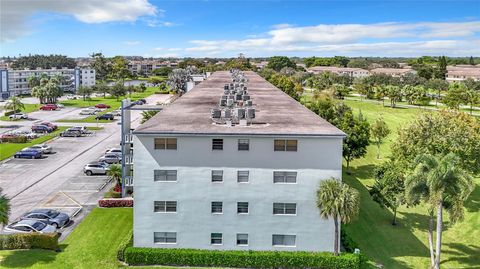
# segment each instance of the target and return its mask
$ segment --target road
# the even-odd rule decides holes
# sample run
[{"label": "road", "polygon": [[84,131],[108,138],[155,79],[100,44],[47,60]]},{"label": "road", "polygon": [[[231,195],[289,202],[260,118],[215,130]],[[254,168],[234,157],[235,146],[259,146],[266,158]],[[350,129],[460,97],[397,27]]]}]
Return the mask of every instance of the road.
[{"label": "road", "polygon": [[[120,140],[120,127],[116,121],[112,123],[103,124],[103,129],[91,136],[78,138],[68,137],[57,138],[49,142],[55,152],[42,159],[37,160],[11,159],[0,163],[0,185],[3,189],[3,193],[11,199],[11,209],[10,220],[13,221],[29,210],[41,207],[58,208],[71,214],[81,207],[84,211],[75,218],[75,225],[92,208],[96,206],[98,199],[102,197],[108,186],[99,191],[101,186],[105,184],[107,180],[106,176],[85,176],[82,171],[85,164],[97,160],[108,149],[114,147],[118,148]],[[62,111],[32,112],[38,119],[52,121],[52,119],[64,118],[65,114],[73,114],[75,110]],[[163,103],[170,99],[170,95],[154,95],[147,98],[147,102],[151,104],[158,102]],[[132,126],[138,125],[141,117],[141,111],[132,111]],[[23,121],[20,128],[29,128],[33,122]],[[92,124],[71,123],[70,125],[83,125],[87,126]],[[61,231],[65,234],[69,231]]]}]

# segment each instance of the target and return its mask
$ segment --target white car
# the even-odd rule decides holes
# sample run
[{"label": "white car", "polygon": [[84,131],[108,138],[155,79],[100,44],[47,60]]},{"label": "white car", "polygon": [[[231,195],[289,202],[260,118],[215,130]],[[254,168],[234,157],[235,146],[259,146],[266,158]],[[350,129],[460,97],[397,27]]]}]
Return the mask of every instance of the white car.
[{"label": "white car", "polygon": [[102,162],[93,162],[95,163],[90,163],[86,165],[85,165],[83,170],[86,175],[90,176],[96,174],[103,174],[103,175],[107,174],[107,173],[110,168],[109,169],[109,164]]},{"label": "white car", "polygon": [[86,110],[83,110],[78,114],[83,115],[96,115],[98,112],[94,110],[88,109],[84,109]]},{"label": "white car", "polygon": [[57,103],[57,107],[60,109],[64,108],[66,107],[62,104]]},{"label": "white car", "polygon": [[28,115],[24,113],[16,113],[11,115],[10,114],[9,119],[28,119]]},{"label": "white car", "polygon": [[119,156],[115,154],[105,154],[105,155],[100,158],[99,157],[99,162],[104,162],[108,164],[113,164],[120,163],[121,161],[121,156]]},{"label": "white car", "polygon": [[39,151],[42,151],[43,154],[48,154],[52,153],[52,147],[46,144],[39,144],[26,148],[29,149],[35,150]]},{"label": "white car", "polygon": [[52,233],[56,232],[56,228],[54,226],[46,224],[44,222],[36,220],[21,220],[16,222],[12,223],[4,228],[4,232],[7,233],[28,233],[32,232],[47,233]]},{"label": "white car", "polygon": [[121,110],[114,110],[109,113],[113,114],[115,116],[121,116]]},{"label": "white car", "polygon": [[121,149],[116,148],[113,148],[106,150],[105,155],[109,155],[113,154],[119,156],[121,156],[122,152]]}]

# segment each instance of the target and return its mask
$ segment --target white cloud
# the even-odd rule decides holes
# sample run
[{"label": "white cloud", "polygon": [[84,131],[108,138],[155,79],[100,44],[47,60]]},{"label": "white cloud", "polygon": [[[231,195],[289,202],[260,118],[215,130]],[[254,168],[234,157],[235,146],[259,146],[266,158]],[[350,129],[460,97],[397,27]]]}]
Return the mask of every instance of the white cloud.
[{"label": "white cloud", "polygon": [[125,41],[122,43],[129,46],[133,46],[141,44],[141,42],[139,41]]},{"label": "white cloud", "polygon": [[240,52],[258,56],[265,55],[271,55],[283,53],[287,55],[310,55],[314,54],[358,56],[373,56],[377,55],[394,56],[443,55],[459,56],[478,55],[480,51],[480,39],[478,35],[480,31],[480,21],[473,21],[469,22],[451,22],[445,23],[439,22],[399,23],[392,22],[372,24],[347,24],[329,25],[325,24],[313,26],[295,27],[288,25],[277,25],[267,33],[267,37],[261,38],[252,38],[233,40],[193,40],[189,42],[193,45],[184,50],[194,56],[204,54],[214,54],[220,56],[230,56]]},{"label": "white cloud", "polygon": [[29,17],[38,13],[56,13],[70,15],[82,22],[87,23],[126,22],[133,22],[143,16],[157,17],[163,14],[164,10],[159,10],[147,0],[46,0],[1,0],[0,13],[2,29],[0,35],[0,42],[12,41],[19,37],[29,33],[34,26],[28,24]]},{"label": "white cloud", "polygon": [[161,21],[155,18],[147,20],[147,25],[151,27],[171,27],[177,25],[171,22],[165,21]]}]

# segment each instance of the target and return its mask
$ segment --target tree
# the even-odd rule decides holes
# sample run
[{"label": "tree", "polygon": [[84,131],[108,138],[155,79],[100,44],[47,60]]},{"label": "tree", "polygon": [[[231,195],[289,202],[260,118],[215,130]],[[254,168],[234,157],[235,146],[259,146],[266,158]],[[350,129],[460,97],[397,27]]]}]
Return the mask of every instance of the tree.
[{"label": "tree", "polygon": [[392,225],[396,225],[396,215],[398,207],[404,203],[404,180],[405,182],[404,168],[399,164],[391,160],[389,160],[376,167],[374,174],[375,174],[375,182],[369,191],[370,194],[373,200],[379,204],[383,208],[390,208],[393,212]]},{"label": "tree", "polygon": [[342,223],[349,223],[354,217],[358,216],[360,200],[359,192],[337,179],[331,178],[332,179],[322,180],[317,191],[317,206],[320,211],[320,216],[325,219],[333,218],[335,231],[334,236],[334,254],[339,255],[339,221]]},{"label": "tree", "polygon": [[386,106],[385,105],[385,98],[387,94],[387,88],[384,86],[375,86],[371,89],[374,91],[376,99],[378,100],[382,100],[382,107]]},{"label": "tree", "polygon": [[480,103],[480,91],[476,91],[472,89],[468,89],[467,87],[466,93],[465,91],[464,98],[465,104],[468,104],[470,107],[470,114],[474,113],[473,112],[473,106],[476,104]]},{"label": "tree", "polygon": [[381,158],[380,157],[380,146],[382,143],[383,139],[384,139],[390,134],[390,130],[382,117],[380,117],[376,119],[376,121],[372,124],[371,129],[371,134],[377,146],[377,159]]},{"label": "tree", "polygon": [[0,189],[0,224],[5,225],[7,225],[9,220],[10,208],[10,199],[8,198],[3,194],[2,193],[3,191],[1,187]]},{"label": "tree", "polygon": [[334,94],[335,97],[339,99],[344,99],[349,94],[351,90],[350,87],[348,87],[342,84],[335,84],[330,88],[333,90]]},{"label": "tree", "polygon": [[462,167],[474,173],[480,172],[480,132],[480,124],[477,119],[464,113],[443,111],[439,112],[425,113],[420,115],[409,124],[399,129],[397,137],[392,145],[392,150],[395,154],[395,159],[409,163],[413,163],[416,156],[426,153],[433,155],[438,155],[443,156],[449,153],[455,153],[461,160]]},{"label": "tree", "polygon": [[131,97],[131,93],[136,91],[136,87],[134,85],[130,85],[126,87],[125,88],[126,92],[128,92],[129,96],[130,97]]},{"label": "tree", "polygon": [[22,103],[21,99],[15,96],[13,96],[9,98],[8,102],[6,102],[5,107],[4,105],[5,110],[10,110],[16,112],[18,111],[16,110],[23,110],[25,109],[25,105]]},{"label": "tree", "polygon": [[44,77],[40,79],[40,85],[33,87],[31,92],[32,96],[39,98],[41,104],[42,103],[55,103],[57,102],[57,98],[61,96],[63,92],[60,86],[59,87],[60,82],[57,77],[53,77],[49,78],[48,77]]},{"label": "tree", "polygon": [[205,66],[205,64],[201,61],[197,59],[189,58],[182,61],[178,64],[178,68],[185,69],[190,66],[194,66],[197,68],[201,68]]},{"label": "tree", "polygon": [[93,88],[95,92],[103,94],[104,99],[105,98],[107,93],[111,92],[110,91],[110,87],[105,84],[104,82],[99,82],[101,83],[97,83]]},{"label": "tree", "polygon": [[35,69],[39,68],[46,69],[56,68],[60,69],[65,67],[68,68],[75,68],[76,64],[75,60],[66,56],[62,55],[30,55],[28,56],[22,56],[16,59],[12,64],[12,69]]},{"label": "tree", "polygon": [[470,56],[469,60],[469,64],[471,65],[475,65],[475,64],[473,56]]},{"label": "tree", "polygon": [[437,93],[435,99],[436,104],[434,105],[438,106],[438,101],[441,97],[441,94],[442,92],[447,90],[449,85],[447,81],[440,79],[430,79],[425,83],[425,87],[434,91]]},{"label": "tree", "polygon": [[[463,219],[464,213],[464,208],[463,204],[474,188],[473,178],[458,164],[462,161],[454,154],[449,152],[449,154],[436,156],[428,154],[419,155],[415,160],[416,165],[412,174],[407,177],[405,184],[407,200],[412,206],[422,202],[428,206],[429,216],[429,224],[428,237],[431,261],[431,268],[440,269],[440,261],[443,226],[443,208],[449,213],[451,224]],[[436,212],[436,243],[434,248],[433,236],[434,218],[435,210]]]},{"label": "tree", "polygon": [[165,77],[169,75],[173,70],[171,67],[159,67],[161,68],[154,69],[152,72],[153,74],[157,76],[161,76]]},{"label": "tree", "polygon": [[110,88],[110,94],[115,97],[118,102],[120,96],[124,96],[126,93],[126,89],[122,82],[117,82],[116,84],[111,87]]},{"label": "tree", "polygon": [[442,101],[445,105],[451,109],[455,109],[457,110],[459,109],[461,104],[463,104],[467,103],[467,96],[466,98],[467,89],[464,83],[458,82],[454,83],[451,83],[446,94],[443,98]]},{"label": "tree", "polygon": [[395,108],[396,107],[396,103],[402,99],[402,92],[400,87],[398,86],[391,85],[387,85],[385,89],[386,90],[386,94],[389,99],[391,104],[391,108]]},{"label": "tree", "polygon": [[101,82],[106,81],[106,80],[108,76],[111,72],[112,67],[110,63],[104,56],[102,53],[93,53],[89,56],[92,57],[92,62],[90,63],[90,67],[95,70],[95,74],[96,80]]},{"label": "tree", "polygon": [[272,69],[278,72],[282,69],[286,67],[290,67],[291,68],[296,69],[296,64],[287,57],[285,56],[274,56],[270,58],[269,58],[268,62],[267,67],[268,68]]},{"label": "tree", "polygon": [[142,111],[141,115],[142,115],[141,123],[143,123],[147,121],[159,112],[158,110],[149,110],[147,111]]},{"label": "tree", "polygon": [[180,96],[184,94],[186,92],[187,88],[187,82],[191,80],[191,77],[189,73],[184,69],[174,69],[173,72],[168,75],[167,85],[171,88],[172,92],[173,91]]},{"label": "tree", "polygon": [[110,179],[115,181],[117,186],[121,186],[122,184],[121,180],[122,178],[122,170],[120,165],[114,164],[109,167],[110,168],[107,172],[107,175]]},{"label": "tree", "polygon": [[447,72],[447,60],[445,56],[441,56],[439,59],[436,72],[435,73],[435,78],[441,79],[445,80],[445,79]]},{"label": "tree", "polygon": [[94,92],[94,88],[87,86],[83,86],[82,84],[77,90],[77,94],[82,95],[84,101],[88,98],[90,98],[90,95]]},{"label": "tree", "polygon": [[128,64],[124,57],[120,56],[115,56],[112,60],[111,76],[115,79],[124,82],[126,78],[127,78],[131,75],[127,67]]},{"label": "tree", "polygon": [[280,89],[294,99],[298,101],[300,97],[296,90],[296,85],[294,81],[287,76],[279,74],[275,74],[270,77],[269,82],[270,82],[278,88]]}]

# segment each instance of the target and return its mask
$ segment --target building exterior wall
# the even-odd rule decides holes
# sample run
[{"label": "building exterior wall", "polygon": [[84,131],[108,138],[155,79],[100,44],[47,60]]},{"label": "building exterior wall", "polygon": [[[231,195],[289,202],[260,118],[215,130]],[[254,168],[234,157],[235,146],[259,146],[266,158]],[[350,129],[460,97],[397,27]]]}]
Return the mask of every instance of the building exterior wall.
[{"label": "building exterior wall", "polygon": [[[298,150],[294,152],[280,152],[273,149],[274,139],[288,139],[284,137],[264,137],[244,136],[240,137],[184,136],[177,137],[177,150],[154,150],[154,136],[138,135],[134,139],[134,191],[135,195],[134,216],[134,245],[140,247],[170,247],[175,248],[277,250],[333,251],[333,242],[334,230],[333,221],[320,218],[316,203],[316,191],[320,181],[332,177],[341,178],[342,150],[342,137],[309,137],[287,138],[298,140]],[[273,183],[273,171],[297,171],[297,183],[291,184]],[[273,215],[273,202],[297,203],[297,215]],[[272,234],[296,235],[296,247],[282,247],[272,246]],[[154,182],[154,169],[177,170],[177,182]],[[177,213],[154,213],[153,206],[154,201],[177,201]],[[156,244],[153,240],[153,232],[177,232],[177,244]],[[236,246],[236,233],[247,233],[249,242],[248,246]],[[250,151],[237,151],[237,139],[250,139]],[[223,214],[211,214],[211,201],[223,201]],[[210,233],[223,233],[223,245],[210,245]],[[223,170],[223,183],[211,182],[211,170]],[[237,214],[237,202],[249,202],[249,215]],[[212,151],[212,138],[224,138],[223,151]],[[249,183],[237,183],[237,173],[239,171],[249,170]]]}]

